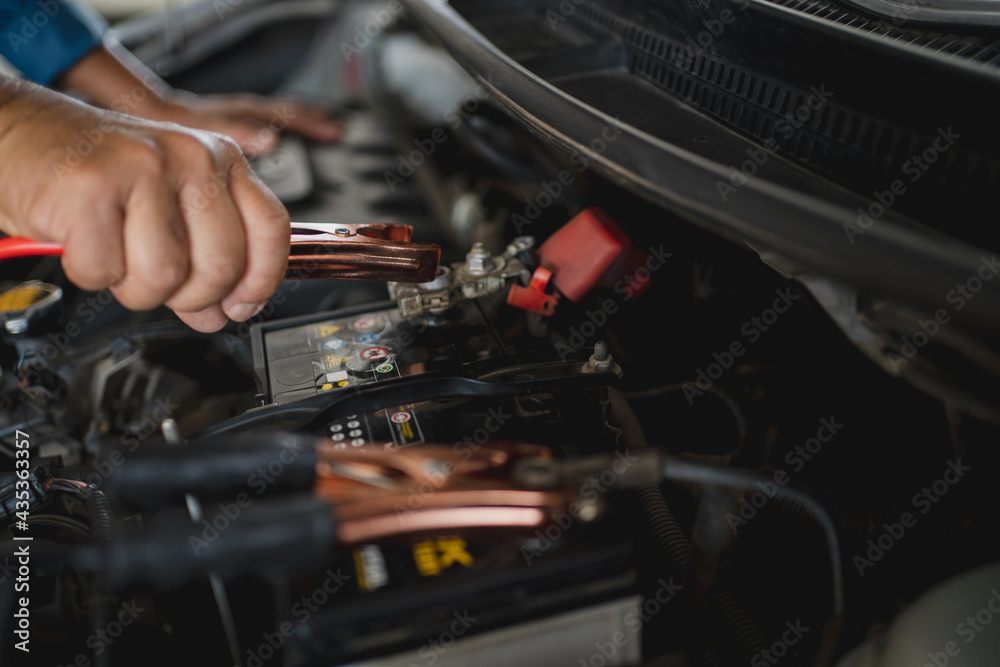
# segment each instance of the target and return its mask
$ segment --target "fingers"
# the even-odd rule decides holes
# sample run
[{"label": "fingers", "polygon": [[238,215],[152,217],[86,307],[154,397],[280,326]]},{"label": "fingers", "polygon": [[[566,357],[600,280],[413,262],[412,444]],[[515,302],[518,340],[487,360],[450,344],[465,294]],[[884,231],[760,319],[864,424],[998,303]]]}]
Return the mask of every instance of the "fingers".
[{"label": "fingers", "polygon": [[207,308],[196,312],[175,311],[175,315],[193,329],[200,332],[209,333],[217,331],[227,324],[228,320],[226,315],[217,303]]},{"label": "fingers", "polygon": [[267,124],[268,128],[275,132],[287,130],[299,133],[308,138],[325,142],[337,141],[342,133],[342,125],[317,106],[284,100],[263,98],[252,96],[239,96],[227,99],[231,111]]},{"label": "fingers", "polygon": [[230,169],[233,165],[231,154],[239,154],[233,143],[209,136],[202,139],[209,145],[197,145],[197,138],[180,135],[173,147],[174,159],[183,171],[177,182],[179,202],[189,240],[190,269],[187,279],[165,303],[174,311],[197,312],[218,303],[231,292],[243,276],[247,262],[247,252],[244,223],[230,192]]},{"label": "fingers", "polygon": [[69,194],[54,211],[52,225],[54,237],[48,240],[63,243],[64,249],[61,261],[65,274],[70,281],[86,290],[99,290],[122,281],[127,273],[122,232],[123,218],[121,209],[114,197],[86,196],[78,190]]},{"label": "fingers", "polygon": [[273,151],[278,146],[278,134],[263,122],[250,118],[243,118],[235,119],[225,118],[219,122],[218,127],[212,129],[233,139],[244,153],[251,158],[265,155]]},{"label": "fingers", "polygon": [[287,113],[287,123],[286,128],[291,131],[297,132],[308,138],[325,142],[337,141],[342,133],[342,125],[329,117],[319,109],[299,104],[290,104]]},{"label": "fingers", "polygon": [[[70,143],[82,132],[103,133],[86,158],[57,172],[59,180],[34,178],[44,170],[28,160],[28,169],[4,168],[4,203],[1,221],[7,229],[41,240],[61,243],[64,247],[62,261],[68,279],[85,290],[109,288],[124,306],[141,311],[164,303],[195,329],[211,332],[224,326],[228,318],[244,321],[261,310],[282,279],[288,257],[290,226],[287,211],[253,174],[236,143],[219,135],[172,125],[117,118],[104,131],[103,117],[84,107],[74,107],[56,118],[68,127],[40,125],[31,142],[45,142],[43,167],[59,161]],[[244,139],[265,149],[275,132],[259,121],[243,120]],[[43,149],[24,141],[24,152],[29,158]]]},{"label": "fingers", "polygon": [[246,238],[246,271],[237,285],[222,301],[222,307],[232,320],[242,321],[254,316],[261,310],[277,288],[284,274],[289,255],[290,223],[288,213],[278,200],[257,178],[244,163],[233,170],[230,186],[230,191],[243,221]]},{"label": "fingers", "polygon": [[181,185],[180,201],[189,240],[190,270],[186,281],[166,303],[189,325],[201,331],[216,330],[225,324],[226,316],[241,322],[257,314],[277,288],[284,274],[289,252],[290,222],[287,212],[276,198],[256,177],[234,143],[212,138],[213,142],[215,171],[207,178],[203,171],[190,169],[190,155],[185,161],[192,176]]},{"label": "fingers", "polygon": [[161,181],[140,178],[128,199],[123,233],[125,258],[125,279],[112,286],[112,291],[120,303],[131,309],[140,310],[152,308],[166,301],[186,282],[190,269],[187,234],[174,192]]}]

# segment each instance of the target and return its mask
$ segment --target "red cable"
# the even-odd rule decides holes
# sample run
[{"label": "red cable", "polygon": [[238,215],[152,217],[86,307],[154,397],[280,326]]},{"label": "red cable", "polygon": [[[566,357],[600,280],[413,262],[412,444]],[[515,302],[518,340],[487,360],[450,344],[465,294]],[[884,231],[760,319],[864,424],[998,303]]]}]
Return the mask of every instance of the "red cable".
[{"label": "red cable", "polygon": [[27,257],[60,255],[63,254],[63,248],[60,244],[40,242],[21,237],[9,237],[7,238],[0,238],[0,261],[10,259]]}]

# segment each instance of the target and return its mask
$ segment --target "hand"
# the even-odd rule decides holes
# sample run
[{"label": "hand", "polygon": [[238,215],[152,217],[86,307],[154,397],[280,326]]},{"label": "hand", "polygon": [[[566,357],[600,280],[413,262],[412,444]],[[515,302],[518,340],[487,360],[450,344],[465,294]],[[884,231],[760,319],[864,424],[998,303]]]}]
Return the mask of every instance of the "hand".
[{"label": "hand", "polygon": [[304,103],[248,94],[208,96],[200,96],[172,89],[119,44],[110,42],[106,47],[94,50],[78,62],[63,75],[61,83],[84,94],[94,105],[154,121],[172,122],[186,127],[217,132],[232,138],[249,157],[266,154],[276,147],[279,133],[285,130],[297,132],[308,138],[320,141],[334,141],[340,137],[341,126],[320,109]]},{"label": "hand", "polygon": [[122,304],[133,309],[148,309],[164,303],[193,328],[203,331],[217,331],[229,317],[242,322],[260,310],[280,283],[288,259],[290,227],[287,211],[253,174],[236,144],[220,135],[137,119],[113,112],[101,111],[39,87],[0,77],[0,226],[5,232],[65,246],[62,262],[67,277],[83,289],[96,290],[108,287]]},{"label": "hand", "polygon": [[336,141],[341,135],[341,125],[327,116],[322,110],[306,104],[275,98],[266,98],[249,94],[209,96],[200,97],[189,93],[176,92],[157,110],[149,115],[154,119],[172,122],[188,127],[218,132],[232,138],[248,156],[253,157],[269,153],[277,146],[279,133],[286,130],[296,132],[310,139],[327,142]]}]

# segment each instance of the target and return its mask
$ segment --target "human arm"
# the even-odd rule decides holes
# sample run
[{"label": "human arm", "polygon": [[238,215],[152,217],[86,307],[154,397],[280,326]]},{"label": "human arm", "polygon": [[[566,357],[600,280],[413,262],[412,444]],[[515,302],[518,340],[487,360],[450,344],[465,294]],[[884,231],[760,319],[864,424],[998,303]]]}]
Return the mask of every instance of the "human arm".
[{"label": "human arm", "polygon": [[289,222],[287,211],[253,174],[236,144],[220,135],[147,121],[92,107],[27,82],[0,76],[0,230],[65,246],[62,262],[68,278],[83,289],[109,289],[126,308],[147,309],[165,303],[192,327],[204,331],[218,330],[230,318],[244,321],[261,309],[281,281],[288,256]]},{"label": "human arm", "polygon": [[340,136],[341,126],[318,108],[298,102],[249,94],[200,96],[173,89],[119,44],[109,43],[90,52],[61,76],[58,83],[82,93],[95,105],[154,121],[173,122],[184,126],[221,133],[232,138],[248,156],[266,154],[276,146],[279,132],[288,130],[315,140],[332,142]]}]

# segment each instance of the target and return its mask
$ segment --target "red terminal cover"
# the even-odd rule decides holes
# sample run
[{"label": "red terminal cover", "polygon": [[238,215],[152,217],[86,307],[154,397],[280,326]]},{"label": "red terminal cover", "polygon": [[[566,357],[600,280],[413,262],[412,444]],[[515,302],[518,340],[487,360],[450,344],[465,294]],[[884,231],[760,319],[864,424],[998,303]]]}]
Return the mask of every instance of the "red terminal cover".
[{"label": "red terminal cover", "polygon": [[628,238],[603,210],[597,207],[590,207],[581,212],[558,230],[542,244],[538,251],[539,263],[554,274],[552,280],[559,291],[573,302],[579,302],[593,289],[598,286],[613,287],[617,284],[630,286],[632,294],[636,296],[647,288],[650,282],[633,280],[635,270],[645,262],[648,254],[635,247]]},{"label": "red terminal cover", "polygon": [[528,287],[522,287],[516,283],[512,284],[507,297],[507,303],[527,311],[549,316],[553,314],[560,298],[559,293],[547,294],[546,289],[552,277],[552,273],[540,265],[534,272]]}]

